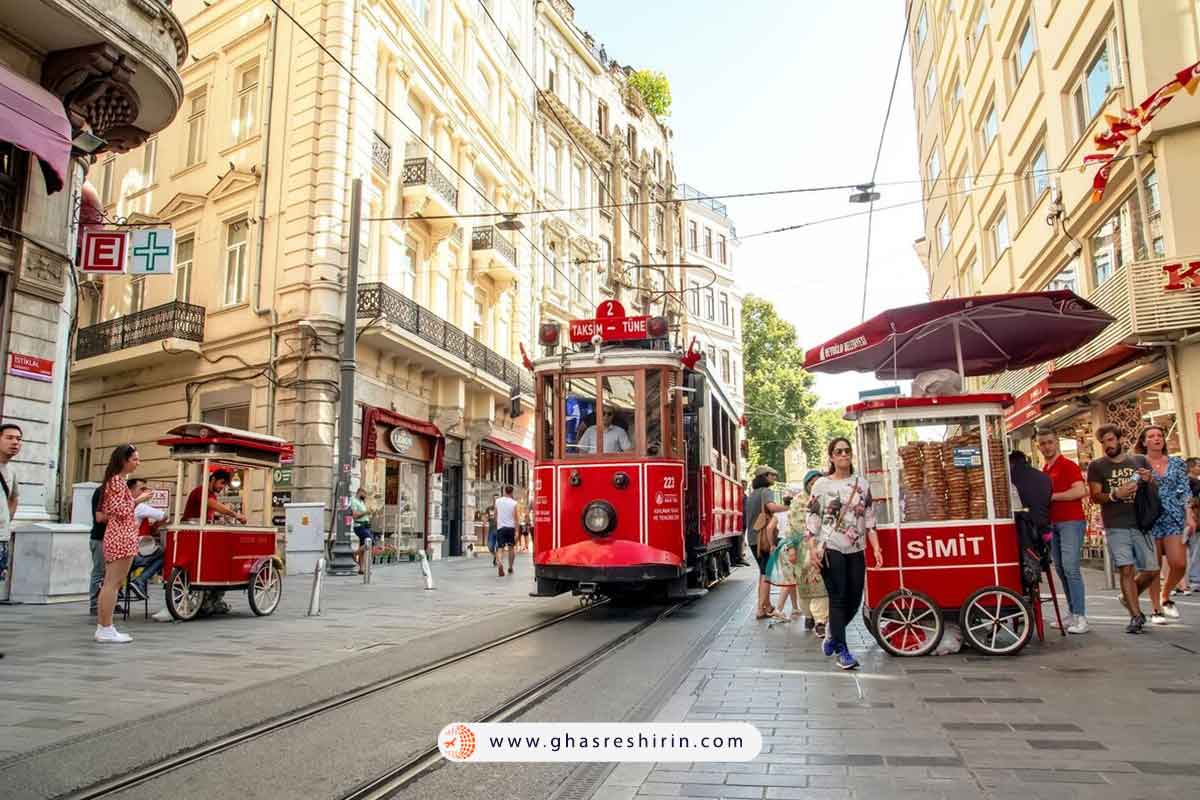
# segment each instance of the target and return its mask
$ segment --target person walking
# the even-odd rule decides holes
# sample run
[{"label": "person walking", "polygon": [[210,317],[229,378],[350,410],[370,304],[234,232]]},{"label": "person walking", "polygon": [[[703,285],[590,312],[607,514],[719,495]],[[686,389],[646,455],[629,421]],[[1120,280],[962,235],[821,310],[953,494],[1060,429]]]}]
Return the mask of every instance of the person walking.
[{"label": "person walking", "polygon": [[1067,632],[1073,634],[1088,633],[1089,625],[1086,616],[1086,590],[1081,569],[1086,523],[1082,500],[1089,494],[1079,464],[1061,454],[1058,435],[1053,431],[1041,429],[1036,436],[1037,446],[1044,459],[1043,472],[1051,478],[1052,490],[1050,509],[1051,538],[1051,557],[1066,594],[1068,609]]},{"label": "person walking", "polygon": [[[1153,481],[1153,475],[1145,456],[1126,453],[1119,429],[1114,425],[1101,425],[1095,434],[1104,451],[1104,456],[1090,461],[1087,474],[1091,499],[1100,507],[1112,563],[1119,570],[1122,602],[1131,616],[1125,632],[1135,635],[1143,631],[1146,620],[1140,609],[1139,596],[1156,578],[1159,568],[1154,544],[1150,535],[1138,528],[1134,501],[1139,481]],[[1166,619],[1155,604],[1152,608],[1156,624],[1165,624]],[[1157,600],[1152,596],[1152,603],[1157,604]]]},{"label": "person walking", "polygon": [[133,637],[118,631],[113,624],[113,614],[119,589],[128,574],[132,561],[138,550],[138,524],[135,518],[136,505],[149,499],[152,494],[148,491],[136,499],[130,491],[125,479],[139,467],[140,460],[137,449],[131,444],[117,446],[112,454],[104,475],[103,486],[104,495],[99,509],[106,517],[106,528],[103,541],[103,552],[106,568],[98,603],[97,625],[94,638],[99,643],[129,643]]},{"label": "person walking", "polygon": [[1161,427],[1154,425],[1142,429],[1134,450],[1148,461],[1159,496],[1161,511],[1150,532],[1154,540],[1157,557],[1167,565],[1167,576],[1164,582],[1158,569],[1150,586],[1152,599],[1161,610],[1164,619],[1179,619],[1180,614],[1171,596],[1171,590],[1186,573],[1187,563],[1186,531],[1192,526],[1191,495],[1186,462],[1180,457],[1168,455],[1166,451],[1166,431]]},{"label": "person walking", "polygon": [[853,473],[851,441],[843,437],[836,437],[828,444],[827,451],[830,461],[826,474],[815,480],[812,486],[806,521],[806,534],[809,539],[809,563],[820,568],[829,598],[829,626],[823,649],[825,656],[835,656],[837,665],[844,670],[856,669],[860,664],[849,649],[846,639],[846,628],[857,612],[862,600],[866,569],[865,549],[869,541],[876,567],[882,567],[883,561],[876,526],[876,516],[869,483]]},{"label": "person walking", "polygon": [[91,499],[91,505],[93,520],[89,543],[92,560],[92,567],[89,590],[89,611],[92,616],[97,615],[99,594],[103,580],[105,565],[103,554],[103,540],[106,529],[107,516],[100,509],[104,493],[104,484],[100,484],[94,489]]},{"label": "person walking", "polygon": [[791,538],[797,542],[799,567],[796,576],[796,584],[793,595],[793,605],[805,617],[805,629],[813,631],[817,637],[824,639],[829,616],[829,605],[828,594],[819,569],[813,566],[808,554],[811,542],[805,534],[807,511],[813,483],[823,474],[820,470],[809,469],[802,480],[803,496],[795,498],[789,506],[789,526]]},{"label": "person walking", "polygon": [[[776,542],[770,540],[770,533],[767,529],[772,515],[787,509],[782,504],[774,502],[771,488],[777,478],[777,472],[768,465],[760,465],[755,471],[751,486],[751,491],[744,502],[744,520],[747,542],[759,568],[760,574],[757,598],[756,619],[764,619],[771,615],[773,609],[770,603],[770,584],[767,578],[767,562]],[[760,538],[766,546],[766,550],[760,550]]]},{"label": "person walking", "polygon": [[19,502],[19,486],[11,462],[20,452],[23,441],[23,431],[18,425],[11,423],[0,424],[0,489],[4,494],[4,499],[0,503],[0,586],[7,584],[9,563],[9,553],[13,519],[16,513]]},{"label": "person walking", "polygon": [[1200,458],[1193,457],[1188,459],[1189,485],[1192,496],[1192,526],[1189,532],[1188,554],[1189,566],[1184,593],[1189,594],[1200,591]]},{"label": "person walking", "polygon": [[497,498],[495,502],[496,544],[496,557],[498,576],[504,577],[506,573],[503,563],[505,553],[507,553],[508,575],[512,576],[515,558],[515,545],[517,522],[517,514],[518,502],[513,498],[514,488],[511,484],[504,487],[504,496]]},{"label": "person walking", "polygon": [[373,542],[373,533],[370,523],[370,514],[367,503],[368,495],[365,487],[360,486],[351,502],[351,512],[353,523],[353,530],[359,541],[359,546],[354,555],[359,574],[364,574],[366,559],[372,558],[371,546]]}]

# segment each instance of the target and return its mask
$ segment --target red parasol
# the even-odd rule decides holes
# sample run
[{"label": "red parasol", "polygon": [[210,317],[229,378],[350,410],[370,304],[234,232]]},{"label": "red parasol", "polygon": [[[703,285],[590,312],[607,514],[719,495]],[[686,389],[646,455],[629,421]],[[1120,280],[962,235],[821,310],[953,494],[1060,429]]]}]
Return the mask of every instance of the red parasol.
[{"label": "red parasol", "polygon": [[1115,319],[1108,313],[1067,290],[989,295],[950,299],[888,310],[806,353],[806,370],[835,373],[848,371],[873,372],[880,379],[910,378],[932,369],[957,369],[961,377],[990,374],[1037,364],[1072,351],[1093,338]]}]

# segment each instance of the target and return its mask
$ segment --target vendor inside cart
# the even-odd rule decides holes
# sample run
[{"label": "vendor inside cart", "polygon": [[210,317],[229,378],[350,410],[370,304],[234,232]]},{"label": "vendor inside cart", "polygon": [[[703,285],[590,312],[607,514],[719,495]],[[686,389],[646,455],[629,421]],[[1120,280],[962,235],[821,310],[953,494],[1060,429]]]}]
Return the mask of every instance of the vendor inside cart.
[{"label": "vendor inside cart", "polygon": [[[218,500],[218,496],[227,487],[231,480],[231,474],[222,468],[212,473],[208,482],[207,522],[212,522],[218,514],[235,520],[242,524],[246,524],[247,520],[245,515],[236,511]],[[189,494],[182,515],[183,522],[198,522],[201,516],[202,496],[203,486],[197,486]]]},{"label": "vendor inside cart", "polygon": [[[211,523],[218,515],[236,520],[243,525],[248,521],[245,515],[219,501],[218,496],[229,484],[232,478],[231,473],[223,469],[218,469],[211,474],[208,480],[207,522]],[[197,486],[189,493],[182,515],[182,521],[194,523],[201,520],[202,492],[205,487]],[[224,591],[207,591],[200,614],[204,616],[227,613],[230,607],[223,599]]]}]

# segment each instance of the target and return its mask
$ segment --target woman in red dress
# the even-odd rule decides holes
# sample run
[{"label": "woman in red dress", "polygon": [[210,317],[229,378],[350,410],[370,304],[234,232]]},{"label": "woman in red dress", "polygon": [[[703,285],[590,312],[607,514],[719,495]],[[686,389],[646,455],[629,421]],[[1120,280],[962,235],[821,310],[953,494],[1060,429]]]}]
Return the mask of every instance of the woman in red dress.
[{"label": "woman in red dress", "polygon": [[136,504],[150,498],[149,490],[137,498],[133,497],[126,483],[127,477],[136,470],[140,463],[138,452],[132,444],[118,446],[113,452],[105,473],[100,511],[107,524],[102,546],[105,565],[104,578],[98,601],[97,626],[94,637],[98,643],[129,643],[133,637],[117,631],[113,625],[113,614],[119,589],[128,574],[132,560],[138,551],[138,525],[134,515]]}]

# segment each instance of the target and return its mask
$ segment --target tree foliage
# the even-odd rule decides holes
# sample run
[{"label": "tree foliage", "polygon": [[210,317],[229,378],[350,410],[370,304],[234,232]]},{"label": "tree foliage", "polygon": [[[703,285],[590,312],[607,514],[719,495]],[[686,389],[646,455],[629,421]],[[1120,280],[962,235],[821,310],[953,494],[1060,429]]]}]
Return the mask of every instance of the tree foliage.
[{"label": "tree foliage", "polygon": [[826,449],[828,442],[837,437],[844,437],[854,442],[854,427],[852,423],[844,419],[842,408],[816,408],[810,414],[801,436],[802,443],[808,464],[814,468],[822,468],[828,460]]},{"label": "tree foliage", "polygon": [[628,84],[639,92],[648,110],[658,119],[669,115],[672,102],[670,84],[664,73],[653,70],[644,69],[635,71],[628,76]]},{"label": "tree foliage", "polygon": [[742,306],[742,336],[744,367],[744,392],[751,456],[750,468],[766,463],[783,473],[785,448],[812,426],[809,418],[817,399],[812,391],[813,377],[803,369],[804,351],[798,345],[794,326],[779,317],[771,301],[749,295]]}]

